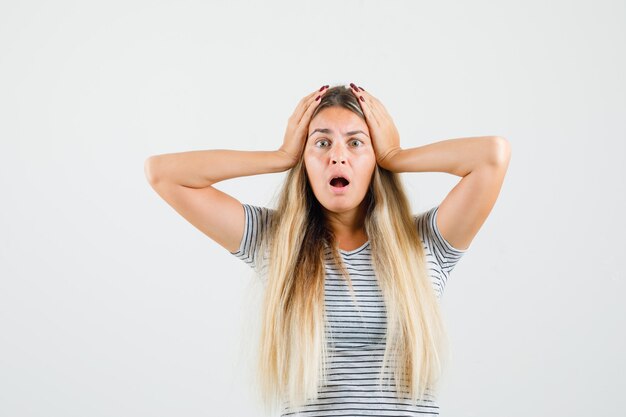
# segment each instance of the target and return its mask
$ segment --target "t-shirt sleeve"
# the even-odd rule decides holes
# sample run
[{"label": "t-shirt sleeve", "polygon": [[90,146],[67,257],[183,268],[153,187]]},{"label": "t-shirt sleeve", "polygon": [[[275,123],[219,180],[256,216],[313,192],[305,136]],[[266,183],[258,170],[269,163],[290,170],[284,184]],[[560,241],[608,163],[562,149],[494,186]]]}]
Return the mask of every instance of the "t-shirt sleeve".
[{"label": "t-shirt sleeve", "polygon": [[248,266],[260,272],[267,260],[267,256],[260,253],[260,248],[261,240],[268,228],[270,219],[275,210],[265,207],[242,203],[245,218],[244,227],[244,232],[238,250],[230,253],[246,263]]},{"label": "t-shirt sleeve", "polygon": [[417,225],[419,231],[427,252],[427,257],[430,254],[429,258],[436,262],[435,271],[430,272],[438,279],[436,279],[440,294],[442,294],[449,275],[464,254],[469,251],[469,247],[463,250],[452,246],[448,241],[443,238],[436,222],[438,210],[439,206],[435,206],[416,217]]}]

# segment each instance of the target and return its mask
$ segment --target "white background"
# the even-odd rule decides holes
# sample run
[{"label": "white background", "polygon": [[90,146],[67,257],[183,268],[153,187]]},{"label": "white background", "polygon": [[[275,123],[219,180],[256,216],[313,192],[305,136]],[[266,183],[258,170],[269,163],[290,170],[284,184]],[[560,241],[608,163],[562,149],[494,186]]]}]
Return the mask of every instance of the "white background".
[{"label": "white background", "polygon": [[[534,416],[616,416],[624,414],[626,275],[618,259],[625,249],[626,109],[626,7],[623,1],[228,1],[15,1],[0,3],[0,416],[261,416],[252,385],[249,357],[256,289],[251,269],[185,221],[151,189],[144,175],[144,161],[149,155],[203,149],[275,150],[281,145],[287,120],[301,97],[325,84],[357,83],[381,100],[393,117],[405,149],[449,138],[489,135],[505,136],[513,147],[509,171],[494,209],[451,276],[442,303],[450,337],[452,355],[439,398],[442,416],[469,417]],[[416,213],[438,204],[461,178],[443,173],[402,173]],[[268,206],[286,173],[231,179],[216,187],[247,203]]]}]

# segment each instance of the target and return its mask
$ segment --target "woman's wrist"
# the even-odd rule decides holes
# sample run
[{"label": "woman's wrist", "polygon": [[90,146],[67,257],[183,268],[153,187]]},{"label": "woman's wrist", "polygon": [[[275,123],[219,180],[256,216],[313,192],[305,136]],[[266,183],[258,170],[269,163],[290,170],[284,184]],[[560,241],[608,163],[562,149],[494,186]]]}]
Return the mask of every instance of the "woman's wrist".
[{"label": "woman's wrist", "polygon": [[282,169],[280,170],[284,171],[289,169],[296,165],[297,161],[297,158],[280,148],[275,151],[276,156],[279,161],[279,165]]}]

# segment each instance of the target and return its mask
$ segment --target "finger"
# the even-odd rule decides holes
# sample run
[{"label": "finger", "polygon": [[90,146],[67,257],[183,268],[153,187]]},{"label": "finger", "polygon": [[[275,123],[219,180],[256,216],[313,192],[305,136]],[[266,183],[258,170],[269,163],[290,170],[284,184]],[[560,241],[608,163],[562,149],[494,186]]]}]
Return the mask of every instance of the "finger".
[{"label": "finger", "polygon": [[325,88],[322,92],[318,92],[315,96],[317,98],[319,95],[318,99],[312,98],[298,123],[300,125],[305,128],[308,128],[308,124],[310,123],[312,113],[313,113],[321,101],[321,98],[328,89],[329,88]]},{"label": "finger", "polygon": [[293,119],[299,120],[305,110],[304,110],[312,97],[314,97],[314,95],[320,93],[316,90],[303,97],[298,103],[292,115]]},{"label": "finger", "polygon": [[[317,90],[316,90],[303,98],[300,102],[294,114],[294,120],[299,124],[302,122],[303,118],[306,113],[311,107],[315,108],[317,103],[318,105],[321,101],[321,98],[328,89],[328,85],[326,85]],[[318,100],[314,100],[317,96],[321,96]]]},{"label": "finger", "polygon": [[373,107],[373,103],[370,98],[370,94],[365,95],[365,92],[360,90],[356,91],[357,86],[351,83],[351,88],[350,90],[355,96],[368,121],[372,123],[380,124],[379,122],[380,118]]},{"label": "finger", "polygon": [[314,91],[308,95],[304,97],[301,101],[301,111],[302,109],[303,113],[313,99],[314,101],[315,99],[318,95],[322,95],[327,91],[329,86],[325,85],[321,87],[321,88]]},{"label": "finger", "polygon": [[374,96],[368,92],[363,89],[362,87],[358,87],[359,91],[357,94],[363,96],[365,100],[365,103],[369,104],[371,111],[378,120],[382,120],[388,116],[388,112],[382,103]]},{"label": "finger", "polygon": [[389,114],[383,104],[375,97],[365,91],[361,91],[359,94],[363,96],[365,100],[364,104],[368,105],[373,116],[378,122],[381,125],[390,118]]},{"label": "finger", "polygon": [[380,100],[379,100],[375,97],[370,94],[367,94],[370,96],[371,100],[374,104],[375,110],[375,112],[379,115],[387,117],[389,116],[389,114],[386,108]]}]

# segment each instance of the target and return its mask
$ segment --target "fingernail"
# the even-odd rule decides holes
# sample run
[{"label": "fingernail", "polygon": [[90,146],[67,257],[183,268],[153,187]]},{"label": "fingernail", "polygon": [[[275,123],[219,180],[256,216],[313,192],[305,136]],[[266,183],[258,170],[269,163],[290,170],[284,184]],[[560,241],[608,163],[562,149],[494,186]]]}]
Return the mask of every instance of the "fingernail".
[{"label": "fingernail", "polygon": [[363,101],[365,101],[363,97],[364,96],[359,96],[361,101],[365,102]]},{"label": "fingernail", "polygon": [[361,87],[359,85],[358,89],[359,87],[362,91],[366,91]]},{"label": "fingernail", "polygon": [[350,85],[357,93],[358,91],[358,90],[355,84],[354,83],[350,83]]},{"label": "fingernail", "polygon": [[317,91],[321,92],[326,86],[323,86]]},{"label": "fingernail", "polygon": [[319,101],[317,100],[322,96],[317,96],[315,100],[315,101]]}]

